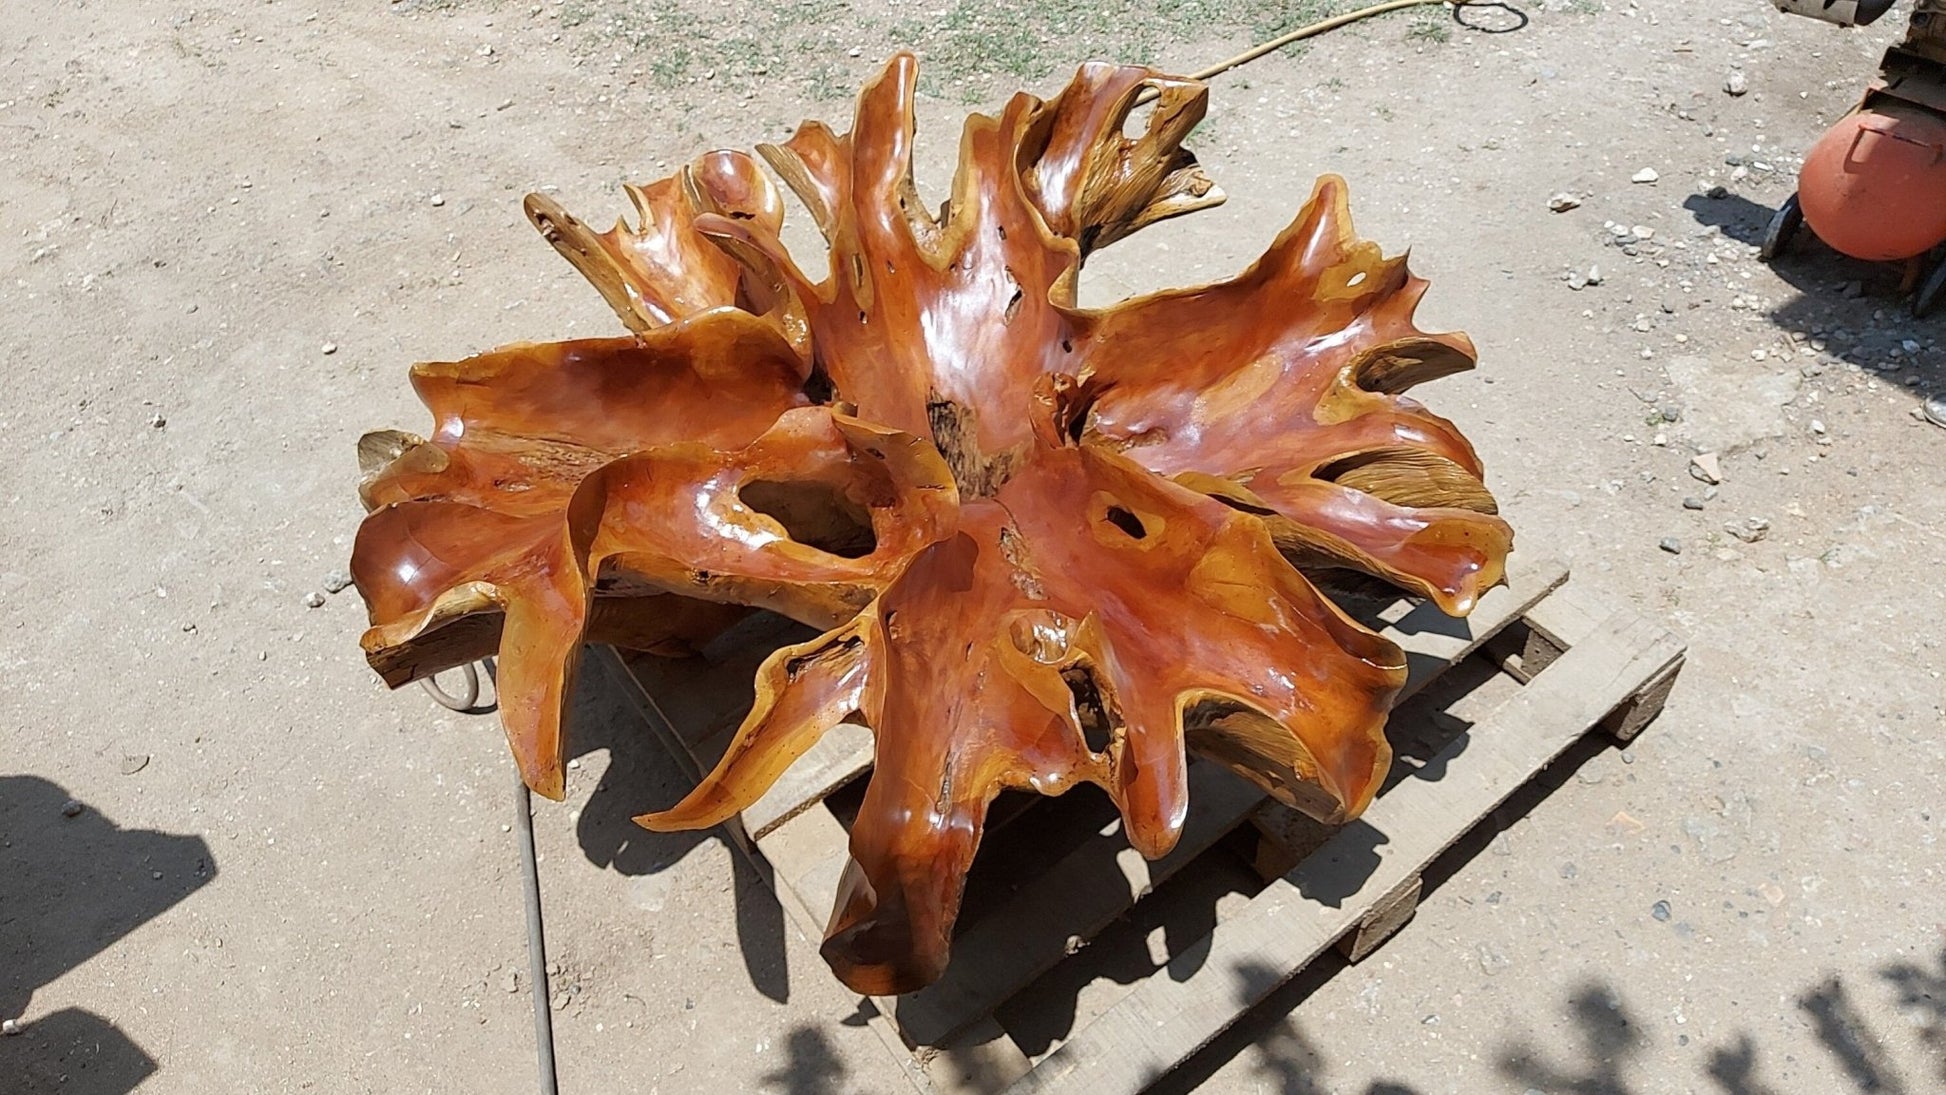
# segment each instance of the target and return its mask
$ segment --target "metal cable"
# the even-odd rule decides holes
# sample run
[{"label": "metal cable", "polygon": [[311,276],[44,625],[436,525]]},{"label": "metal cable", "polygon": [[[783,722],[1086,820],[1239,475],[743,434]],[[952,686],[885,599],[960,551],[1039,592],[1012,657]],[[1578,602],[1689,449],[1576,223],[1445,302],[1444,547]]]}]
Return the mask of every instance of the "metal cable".
[{"label": "metal cable", "polygon": [[554,1042],[548,991],[549,986],[539,879],[531,810],[531,793],[520,773],[515,771],[515,807],[519,846],[522,860],[527,934],[540,1090],[541,1095],[558,1095]]}]

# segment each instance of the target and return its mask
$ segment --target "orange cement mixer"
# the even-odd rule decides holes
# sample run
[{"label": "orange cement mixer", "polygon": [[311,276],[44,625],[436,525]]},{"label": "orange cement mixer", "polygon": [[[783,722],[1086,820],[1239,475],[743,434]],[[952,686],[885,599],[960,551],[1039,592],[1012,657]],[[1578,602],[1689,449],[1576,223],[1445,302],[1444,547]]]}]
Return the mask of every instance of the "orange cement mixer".
[{"label": "orange cement mixer", "polygon": [[[1865,261],[1904,261],[1915,316],[1927,315],[1946,292],[1946,180],[1946,0],[1917,0],[1905,40],[1887,51],[1879,74],[1857,108],[1829,128],[1810,150],[1799,173],[1798,190],[1774,215],[1760,253],[1766,262],[1783,254],[1803,226],[1837,251]],[[1777,0],[1780,9],[1847,25],[1871,22],[1890,5],[1823,4],[1822,0]]]}]

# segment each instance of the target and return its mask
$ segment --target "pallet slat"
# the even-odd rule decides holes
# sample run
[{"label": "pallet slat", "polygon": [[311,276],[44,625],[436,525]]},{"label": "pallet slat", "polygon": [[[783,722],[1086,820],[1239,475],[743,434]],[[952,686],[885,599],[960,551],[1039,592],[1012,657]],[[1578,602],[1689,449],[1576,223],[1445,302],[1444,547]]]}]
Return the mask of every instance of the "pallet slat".
[{"label": "pallet slat", "polygon": [[1188,771],[1190,811],[1176,849],[1161,859],[1149,862],[1121,839],[1119,819],[954,939],[955,959],[940,980],[925,989],[897,998],[892,1005],[894,1018],[910,1043],[921,1046],[942,1041],[982,1016],[1093,937],[1099,930],[1235,828],[1264,797],[1261,790],[1214,764],[1196,762]]},{"label": "pallet slat", "polygon": [[1190,949],[1194,962],[1177,959],[1067,1041],[1009,1089],[1012,1093],[1139,1091],[1202,1046],[1362,921],[1378,903],[1414,878],[1436,857],[1567,746],[1681,662],[1684,647],[1677,636],[1625,610],[1607,617],[1518,695],[1445,749],[1430,770],[1443,773],[1435,783],[1416,777],[1376,801],[1368,812],[1282,878],[1271,883],[1236,916],[1219,924],[1203,943]]},{"label": "pallet slat", "polygon": [[[939,1042],[991,1010],[1069,954],[1195,856],[1217,842],[1267,797],[1259,789],[1211,765],[1191,767],[1190,814],[1176,851],[1152,864],[1118,840],[1089,842],[1022,888],[1006,905],[989,913],[954,940],[955,960],[938,983],[894,1002],[895,1020],[911,1045]],[[1506,584],[1484,594],[1472,615],[1461,621],[1446,616],[1429,604],[1400,600],[1381,616],[1384,634],[1407,654],[1410,676],[1401,700],[1424,686],[1559,587],[1567,579],[1567,567],[1556,560],[1546,560],[1516,568]]]}]

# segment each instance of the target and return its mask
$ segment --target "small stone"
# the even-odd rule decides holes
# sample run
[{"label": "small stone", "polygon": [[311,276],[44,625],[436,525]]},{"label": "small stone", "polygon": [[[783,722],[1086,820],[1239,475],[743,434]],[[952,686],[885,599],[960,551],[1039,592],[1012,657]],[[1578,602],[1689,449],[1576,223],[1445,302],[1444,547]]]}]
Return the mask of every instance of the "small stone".
[{"label": "small stone", "polygon": [[1733,97],[1739,97],[1745,94],[1748,89],[1746,76],[1742,70],[1732,70],[1724,84],[1724,92]]},{"label": "small stone", "polygon": [[1734,522],[1726,523],[1724,531],[1746,543],[1755,543],[1766,538],[1771,524],[1766,518],[1752,517],[1741,523]]},{"label": "small stone", "polygon": [[1824,435],[1827,431],[1826,425],[1820,420],[1816,419],[1812,419],[1809,424],[1812,433],[1819,435]]},{"label": "small stone", "polygon": [[570,994],[565,991],[560,991],[555,994],[552,999],[552,1008],[557,1011],[565,1009],[571,1000]]},{"label": "small stone", "polygon": [[122,775],[133,775],[144,769],[150,762],[150,756],[145,754],[130,754],[124,756],[119,764],[118,769]]},{"label": "small stone", "polygon": [[319,350],[322,354],[328,356],[336,353],[338,349],[338,345],[334,342],[324,342]]},{"label": "small stone", "polygon": [[1602,282],[1602,274],[1598,265],[1591,265],[1587,273],[1586,278],[1587,284],[1591,286],[1599,286]]},{"label": "small stone", "polygon": [[1653,184],[1659,180],[1659,173],[1652,168],[1646,167],[1631,175],[1631,182],[1638,184]]},{"label": "small stone", "polygon": [[511,98],[507,98],[499,103],[496,107],[496,111],[505,111],[515,105],[515,100]]},{"label": "small stone", "polygon": [[1841,290],[1841,296],[1848,299],[1856,299],[1862,297],[1864,290],[1861,280],[1853,280],[1844,284]]},{"label": "small stone", "polygon": [[186,305],[184,310],[186,314],[193,314],[198,310],[199,304],[192,302]]},{"label": "small stone", "polygon": [[1636,225],[1631,227],[1630,233],[1635,239],[1645,241],[1652,239],[1654,236],[1654,228],[1644,225]]},{"label": "small stone", "polygon": [[1709,186],[1705,192],[1704,196],[1709,199],[1714,200],[1721,200],[1727,198],[1729,194],[1728,188],[1720,184]]},{"label": "small stone", "polygon": [[861,47],[853,46],[848,52],[848,57],[855,58],[861,57],[863,51]]},{"label": "small stone", "polygon": [[1561,192],[1553,195],[1549,198],[1547,204],[1550,211],[1557,213],[1565,212],[1579,207],[1581,203],[1580,199],[1567,192]]},{"label": "small stone", "polygon": [[16,1036],[22,1032],[17,1020],[10,1018],[0,1022],[0,1035],[9,1036]]},{"label": "small stone", "polygon": [[1663,538],[1658,545],[1661,550],[1672,555],[1679,555],[1682,551],[1682,545],[1679,539],[1671,537],[1672,538]]},{"label": "small stone", "polygon": [[334,595],[354,585],[353,577],[346,571],[338,570],[328,573],[322,580],[323,587],[326,592]]},{"label": "small stone", "polygon": [[1506,969],[1511,965],[1511,960],[1501,951],[1490,943],[1482,942],[1476,948],[1481,971],[1490,976]]},{"label": "small stone", "polygon": [[1692,477],[1707,484],[1718,484],[1723,482],[1718,454],[1710,451],[1693,456],[1689,466],[1689,471]]},{"label": "small stone", "polygon": [[1665,900],[1659,900],[1651,906],[1650,914],[1657,922],[1666,922],[1671,919],[1672,911],[1669,902]]},{"label": "small stone", "polygon": [[1566,279],[1568,287],[1572,290],[1579,291],[1585,288],[1589,283],[1586,276],[1577,271],[1569,274]]},{"label": "small stone", "polygon": [[445,199],[442,194],[435,194],[430,197],[429,202],[433,207],[442,207],[445,203]]},{"label": "small stone", "polygon": [[305,594],[303,602],[307,608],[317,608],[322,606],[325,602],[325,595],[319,592],[314,590]]},{"label": "small stone", "polygon": [[513,970],[507,970],[501,981],[501,986],[504,991],[510,994],[519,992],[519,978],[517,972]]},{"label": "small stone", "polygon": [[167,424],[167,420],[163,415],[157,414],[151,417],[149,424],[152,428],[159,429],[165,428]]},{"label": "small stone", "polygon": [[1559,869],[1559,877],[1565,880],[1574,880],[1578,875],[1578,868],[1573,862],[1566,862]]},{"label": "small stone", "polygon": [[83,804],[77,800],[71,799],[65,802],[61,808],[61,812],[64,817],[72,818],[78,816],[83,812],[85,808]]},{"label": "small stone", "polygon": [[153,880],[160,880],[164,877],[163,872],[159,871],[152,871],[151,876]]},{"label": "small stone", "polygon": [[1658,410],[1661,420],[1667,423],[1675,423],[1681,420],[1681,408],[1674,404],[1664,404]]},{"label": "small stone", "polygon": [[1682,507],[1688,510],[1699,511],[1705,509],[1705,502],[1702,498],[1694,496],[1687,496],[1682,501]]}]

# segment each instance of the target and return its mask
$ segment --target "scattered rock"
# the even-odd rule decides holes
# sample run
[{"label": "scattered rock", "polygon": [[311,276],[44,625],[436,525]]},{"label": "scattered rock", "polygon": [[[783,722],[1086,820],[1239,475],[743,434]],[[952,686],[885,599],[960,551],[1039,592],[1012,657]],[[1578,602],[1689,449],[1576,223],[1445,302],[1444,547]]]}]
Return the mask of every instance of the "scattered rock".
[{"label": "scattered rock", "polygon": [[1676,538],[1671,537],[1669,538],[1663,538],[1658,545],[1661,550],[1672,555],[1679,555],[1682,551],[1682,545],[1680,540]]},{"label": "scattered rock", "polygon": [[313,590],[305,594],[303,602],[307,608],[317,608],[322,606],[325,602],[325,596],[320,592]]},{"label": "scattered rock", "polygon": [[445,203],[445,199],[442,194],[433,194],[429,200],[429,204],[435,207],[442,207]]},{"label": "scattered rock", "polygon": [[1821,436],[1827,433],[1826,425],[1819,419],[1812,419],[1809,424],[1812,433]]},{"label": "scattered rock", "polygon": [[1848,299],[1857,299],[1863,296],[1864,290],[1862,280],[1852,280],[1844,284],[1841,290],[1841,296]]},{"label": "scattered rock", "polygon": [[1602,275],[1598,265],[1591,265],[1586,276],[1586,283],[1590,286],[1599,286],[1602,282]]},{"label": "scattered rock", "polygon": [[1729,194],[1728,188],[1720,184],[1709,186],[1704,193],[1705,197],[1712,200],[1721,200],[1727,198]]},{"label": "scattered rock", "polygon": [[152,428],[159,429],[165,428],[167,424],[167,420],[163,415],[157,414],[151,417],[149,424]]},{"label": "scattered rock", "polygon": [[1688,354],[1670,358],[1663,368],[1674,386],[1671,396],[1684,408],[1681,434],[1700,451],[1723,453],[1740,451],[1768,438],[1787,436],[1795,431],[1784,410],[1796,400],[1805,381],[1793,364],[1777,364],[1767,352],[1761,361],[1753,355],[1713,354]]},{"label": "scattered rock", "polygon": [[1644,225],[1635,225],[1630,228],[1630,234],[1637,240],[1644,241],[1651,240],[1654,236],[1654,228]]},{"label": "scattered rock", "polygon": [[1557,213],[1565,212],[1579,207],[1581,203],[1580,199],[1567,192],[1561,192],[1553,195],[1549,198],[1547,204],[1550,211]]},{"label": "scattered rock", "polygon": [[1659,180],[1659,173],[1652,168],[1646,167],[1631,175],[1631,182],[1638,184],[1653,184]]},{"label": "scattered rock", "polygon": [[1694,496],[1687,496],[1682,501],[1682,507],[1688,510],[1699,511],[1705,509],[1705,503],[1704,499]]},{"label": "scattered rock", "polygon": [[338,570],[329,573],[323,579],[322,584],[325,591],[330,594],[336,594],[354,585],[353,577],[346,571]]},{"label": "scattered rock", "polygon": [[1568,287],[1575,291],[1580,291],[1590,284],[1586,276],[1578,271],[1568,273],[1566,280]]},{"label": "scattered rock", "polygon": [[1745,543],[1755,543],[1766,538],[1771,524],[1766,518],[1752,517],[1743,522],[1730,522],[1725,524],[1725,531]]},{"label": "scattered rock", "polygon": [[335,342],[326,342],[322,344],[320,352],[324,355],[331,355],[337,353],[338,347]]},{"label": "scattered rock", "polygon": [[1739,70],[1732,70],[1724,84],[1724,92],[1733,97],[1739,97],[1747,93],[1747,79],[1743,71]]},{"label": "scattered rock", "polygon": [[130,754],[123,757],[118,767],[121,774],[126,775],[133,775],[144,769],[149,764],[151,757],[146,754]]},{"label": "scattered rock", "polygon": [[62,804],[61,812],[64,817],[72,818],[78,816],[83,812],[85,808],[83,804],[77,800],[71,799]]},{"label": "scattered rock", "polygon": [[1723,482],[1718,454],[1714,452],[1704,452],[1692,457],[1689,467],[1689,471],[1692,477],[1707,484],[1718,484]]},{"label": "scattered rock", "polygon": [[501,980],[501,986],[504,991],[511,994],[519,992],[519,979],[517,971],[509,969]]},{"label": "scattered rock", "polygon": [[1663,422],[1674,424],[1681,420],[1682,409],[1674,404],[1664,404],[1657,410]]},{"label": "scattered rock", "polygon": [[552,999],[552,1008],[557,1011],[564,1010],[572,998],[566,990],[555,993]]},{"label": "scattered rock", "polygon": [[1483,942],[1476,947],[1481,971],[1489,976],[1494,975],[1506,969],[1512,964],[1510,959],[1498,948],[1491,943]]},{"label": "scattered rock", "polygon": [[1651,907],[1650,914],[1657,922],[1666,922],[1671,919],[1672,911],[1669,902],[1665,900],[1658,900]]}]

